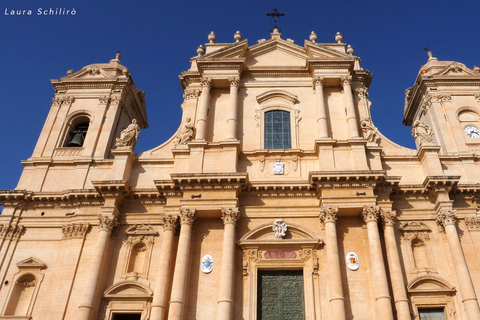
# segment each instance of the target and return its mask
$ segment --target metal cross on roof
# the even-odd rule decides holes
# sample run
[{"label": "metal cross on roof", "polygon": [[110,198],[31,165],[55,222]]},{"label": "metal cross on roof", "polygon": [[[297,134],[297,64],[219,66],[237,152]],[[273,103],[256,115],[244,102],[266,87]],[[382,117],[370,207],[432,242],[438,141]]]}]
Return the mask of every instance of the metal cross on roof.
[{"label": "metal cross on roof", "polygon": [[[273,32],[273,28],[274,29],[277,28],[280,33],[281,30],[277,24],[277,23],[280,24],[280,17],[284,16],[286,14],[278,12],[278,11],[276,8],[270,13],[265,14],[270,17],[270,32]],[[271,26],[272,22],[272,18],[274,21],[274,27],[272,28]],[[277,19],[278,17],[278,21]]]}]

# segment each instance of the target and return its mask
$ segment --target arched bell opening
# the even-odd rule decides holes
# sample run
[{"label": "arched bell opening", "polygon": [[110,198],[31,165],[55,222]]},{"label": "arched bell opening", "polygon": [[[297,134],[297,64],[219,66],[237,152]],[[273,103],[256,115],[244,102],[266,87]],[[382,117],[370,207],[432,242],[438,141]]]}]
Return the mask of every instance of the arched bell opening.
[{"label": "arched bell opening", "polygon": [[83,146],[88,129],[89,128],[90,120],[87,116],[80,116],[73,119],[70,123],[66,131],[66,135],[64,141],[63,147],[73,147],[78,148]]}]

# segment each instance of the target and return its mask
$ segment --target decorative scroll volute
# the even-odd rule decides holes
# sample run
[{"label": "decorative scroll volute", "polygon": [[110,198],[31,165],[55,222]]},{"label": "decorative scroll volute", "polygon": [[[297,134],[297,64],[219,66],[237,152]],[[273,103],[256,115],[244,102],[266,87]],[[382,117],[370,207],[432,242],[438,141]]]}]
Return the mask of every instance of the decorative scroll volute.
[{"label": "decorative scroll volute", "polygon": [[366,206],[363,208],[362,215],[363,219],[365,223],[372,222],[372,221],[377,222],[378,222],[379,211],[379,207],[377,206]]},{"label": "decorative scroll volute", "polygon": [[240,85],[240,78],[238,77],[228,77],[228,80],[230,84],[230,87],[234,87],[238,88]]},{"label": "decorative scroll volute", "polygon": [[206,77],[201,79],[202,87],[211,87],[213,82],[214,81],[210,78]]},{"label": "decorative scroll volute", "polygon": [[313,78],[313,87],[315,90],[317,86],[323,86],[324,82],[324,77],[316,76],[314,77]]},{"label": "decorative scroll volute", "polygon": [[222,208],[222,214],[221,218],[224,224],[232,224],[236,225],[236,224],[238,221],[240,216],[238,208]]},{"label": "decorative scroll volute", "polygon": [[194,224],[196,220],[195,213],[195,209],[182,209],[179,215],[181,225],[185,224],[192,225]]},{"label": "decorative scroll volute", "polygon": [[327,223],[331,222],[332,223],[336,223],[338,210],[338,207],[322,207],[320,211],[320,216],[319,216],[321,224],[324,225]]}]

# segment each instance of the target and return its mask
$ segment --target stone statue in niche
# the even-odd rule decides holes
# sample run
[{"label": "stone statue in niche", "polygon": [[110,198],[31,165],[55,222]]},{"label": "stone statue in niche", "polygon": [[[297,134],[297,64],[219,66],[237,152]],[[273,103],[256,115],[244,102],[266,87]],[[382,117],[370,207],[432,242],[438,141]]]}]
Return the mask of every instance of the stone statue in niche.
[{"label": "stone statue in niche", "polygon": [[131,124],[128,127],[121,131],[120,137],[116,139],[116,146],[119,147],[132,146],[132,148],[137,140],[138,140],[140,128],[137,124],[137,120],[133,119]]},{"label": "stone statue in niche", "polygon": [[184,145],[189,141],[193,140],[194,132],[194,126],[192,122],[191,123],[191,118],[187,117],[186,122],[182,130],[181,134],[177,136],[177,145]]},{"label": "stone statue in niche", "polygon": [[374,126],[373,125],[369,117],[366,117],[361,119],[361,127],[364,134],[364,138],[369,142],[375,142],[378,129]]},{"label": "stone statue in niche", "polygon": [[426,125],[418,120],[417,120],[413,123],[412,130],[412,135],[415,139],[419,138],[419,144],[420,146],[424,144],[434,144],[433,133],[433,131]]}]

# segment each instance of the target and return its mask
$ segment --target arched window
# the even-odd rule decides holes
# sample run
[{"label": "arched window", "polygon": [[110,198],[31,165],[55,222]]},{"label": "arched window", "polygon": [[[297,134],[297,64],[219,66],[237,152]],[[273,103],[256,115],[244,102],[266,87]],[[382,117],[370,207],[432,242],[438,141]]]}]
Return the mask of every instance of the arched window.
[{"label": "arched window", "polygon": [[291,133],[290,116],[290,112],[278,110],[271,111],[265,112],[264,119],[264,149],[291,149]]},{"label": "arched window", "polygon": [[85,116],[79,116],[72,120],[68,128],[67,127],[66,138],[65,136],[63,147],[82,147],[85,139],[86,134],[88,130],[90,119]]}]

